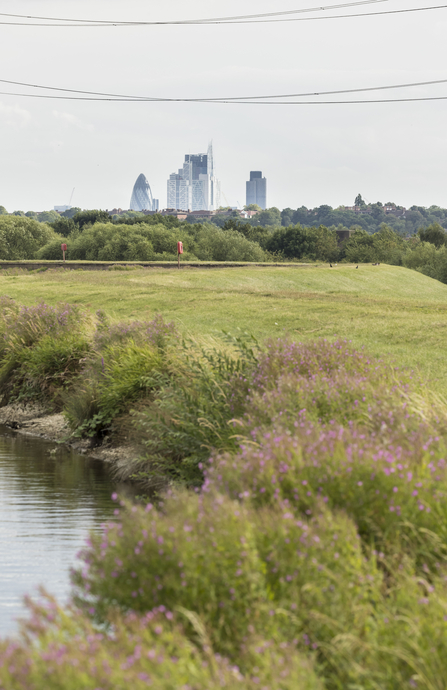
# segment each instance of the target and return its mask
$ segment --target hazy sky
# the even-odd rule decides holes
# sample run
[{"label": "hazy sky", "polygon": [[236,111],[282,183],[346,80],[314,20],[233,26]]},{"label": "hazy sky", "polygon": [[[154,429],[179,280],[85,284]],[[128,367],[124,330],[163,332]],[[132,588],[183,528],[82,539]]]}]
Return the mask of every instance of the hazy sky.
[{"label": "hazy sky", "polygon": [[[261,170],[267,178],[267,205],[282,207],[352,204],[359,191],[367,201],[393,201],[404,206],[437,204],[447,208],[447,100],[407,103],[339,105],[238,105],[183,103],[132,103],[43,100],[0,94],[0,204],[10,210],[46,210],[68,202],[74,187],[73,205],[85,208],[128,208],[133,185],[140,172],[145,174],[162,207],[166,207],[166,179],[183,164],[184,154],[205,152],[210,138],[214,141],[215,167],[223,189],[222,203],[245,204],[245,183],[251,170]],[[160,97],[224,97],[345,89],[447,78],[445,50],[447,10],[309,22],[247,25],[80,28],[55,28],[0,26],[0,79],[67,88]],[[314,7],[312,0],[226,0],[165,0],[161,3],[151,0],[1,0],[0,12],[47,16],[119,20],[184,19]],[[361,98],[447,96],[447,84],[357,95]],[[388,0],[379,4],[350,11],[370,12],[431,5],[427,0]],[[36,93],[31,89],[0,84],[0,91]]]}]

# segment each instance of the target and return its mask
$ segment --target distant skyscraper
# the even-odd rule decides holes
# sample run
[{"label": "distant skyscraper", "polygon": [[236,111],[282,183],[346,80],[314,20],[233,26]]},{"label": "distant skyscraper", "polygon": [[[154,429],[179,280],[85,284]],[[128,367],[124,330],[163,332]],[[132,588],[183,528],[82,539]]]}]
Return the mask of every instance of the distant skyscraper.
[{"label": "distant skyscraper", "polygon": [[144,174],[140,174],[137,179],[133,188],[130,204],[130,209],[136,211],[142,211],[144,210],[155,211],[159,209],[159,200],[153,198],[149,183]]},{"label": "distant skyscraper", "polygon": [[250,171],[250,180],[246,182],[246,205],[257,204],[262,209],[266,209],[267,205],[266,194],[266,178],[262,176],[262,171]]},{"label": "distant skyscraper", "polygon": [[210,143],[207,154],[187,154],[182,168],[176,173],[171,174],[167,183],[167,207],[182,210],[216,210],[220,204],[220,184],[214,175],[214,169],[212,143]]}]

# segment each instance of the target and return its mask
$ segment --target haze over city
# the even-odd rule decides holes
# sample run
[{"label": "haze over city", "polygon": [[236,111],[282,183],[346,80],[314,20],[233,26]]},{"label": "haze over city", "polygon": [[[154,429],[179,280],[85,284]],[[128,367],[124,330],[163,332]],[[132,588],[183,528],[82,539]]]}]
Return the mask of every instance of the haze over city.
[{"label": "haze over city", "polygon": [[[447,138],[445,131],[446,101],[332,105],[274,105],[46,100],[1,94],[0,99],[0,124],[3,135],[0,177],[0,202],[8,211],[52,209],[55,204],[67,204],[74,187],[73,205],[85,208],[127,208],[135,179],[143,171],[162,207],[166,206],[166,180],[182,163],[185,154],[205,152],[208,141],[213,140],[216,177],[221,181],[222,203],[243,206],[249,170],[262,170],[269,180],[268,206],[287,207],[351,204],[359,190],[367,201],[393,201],[408,207],[412,204],[446,206]],[[361,88],[442,79],[447,12],[438,11],[330,20],[236,25],[105,27],[70,27],[0,26],[2,79],[69,89],[173,98],[250,96]],[[4,0],[2,12],[85,19],[130,20],[167,20],[273,11],[266,0],[231,0],[223,5],[215,0],[193,0],[186,5],[178,0],[149,6],[141,0],[97,2]],[[444,96],[445,85],[326,97],[322,100],[347,100]],[[392,0],[365,7],[337,10],[331,14],[374,12],[419,7],[415,0],[404,4]],[[37,94],[34,88],[2,84],[1,92]],[[274,10],[296,10],[297,4],[286,0]],[[301,0],[299,7],[313,6]]]}]

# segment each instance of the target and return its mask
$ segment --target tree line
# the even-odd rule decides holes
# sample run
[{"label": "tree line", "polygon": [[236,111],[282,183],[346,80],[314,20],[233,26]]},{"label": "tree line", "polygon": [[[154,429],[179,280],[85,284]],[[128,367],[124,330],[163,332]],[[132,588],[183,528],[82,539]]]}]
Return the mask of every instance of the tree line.
[{"label": "tree line", "polygon": [[[256,215],[244,221],[253,227],[286,227],[299,224],[304,227],[334,226],[359,227],[370,233],[378,232],[384,222],[397,233],[403,236],[415,235],[420,230],[437,223],[447,229],[447,209],[434,205],[427,207],[413,205],[408,210],[392,202],[366,204],[360,194],[355,198],[354,205],[361,212],[357,213],[344,206],[333,208],[329,205],[324,204],[314,208],[303,206],[295,209],[288,207],[280,210],[276,207],[262,210],[254,204],[246,208],[259,211]],[[59,214],[55,211],[47,211],[40,213],[32,212],[14,211],[11,215],[33,219],[42,222],[54,224],[60,222],[60,228],[66,236],[75,227],[69,222],[77,217],[78,224],[90,211],[83,211],[76,207]],[[191,224],[210,223],[222,228],[229,218],[228,213],[229,209],[221,209],[222,212],[206,220],[199,220],[192,214],[187,217],[187,222]],[[128,211],[111,216],[104,210],[104,219],[114,223],[145,219],[144,214],[136,211]],[[240,215],[236,210],[229,217],[233,220],[240,220]],[[8,213],[4,207],[0,205],[0,215]]]},{"label": "tree line", "polygon": [[378,231],[372,234],[357,226],[351,229],[350,236],[340,242],[339,229],[348,229],[341,226],[305,226],[298,223],[286,226],[255,226],[235,218],[228,218],[220,228],[210,222],[191,224],[171,216],[156,215],[113,220],[106,211],[90,210],[76,213],[72,218],[60,218],[52,223],[42,223],[25,216],[0,215],[0,261],[30,259],[57,260],[61,258],[61,243],[67,243],[69,260],[106,261],[175,261],[177,257],[177,241],[182,241],[184,248],[183,259],[191,261],[232,261],[261,262],[276,261],[384,263],[402,266],[417,270],[431,277],[447,283],[447,232],[437,221],[406,238],[383,222]]}]

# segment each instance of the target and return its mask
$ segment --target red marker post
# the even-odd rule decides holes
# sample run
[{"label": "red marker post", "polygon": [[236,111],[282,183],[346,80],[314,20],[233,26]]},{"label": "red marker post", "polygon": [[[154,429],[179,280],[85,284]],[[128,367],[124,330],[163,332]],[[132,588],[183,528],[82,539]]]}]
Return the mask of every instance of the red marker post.
[{"label": "red marker post", "polygon": [[61,244],[61,249],[63,253],[63,260],[65,263],[65,253],[67,250],[67,244],[63,243],[65,244]]},{"label": "red marker post", "polygon": [[183,254],[183,245],[181,241],[179,241],[177,242],[178,260],[178,270],[180,267],[180,254]]}]

